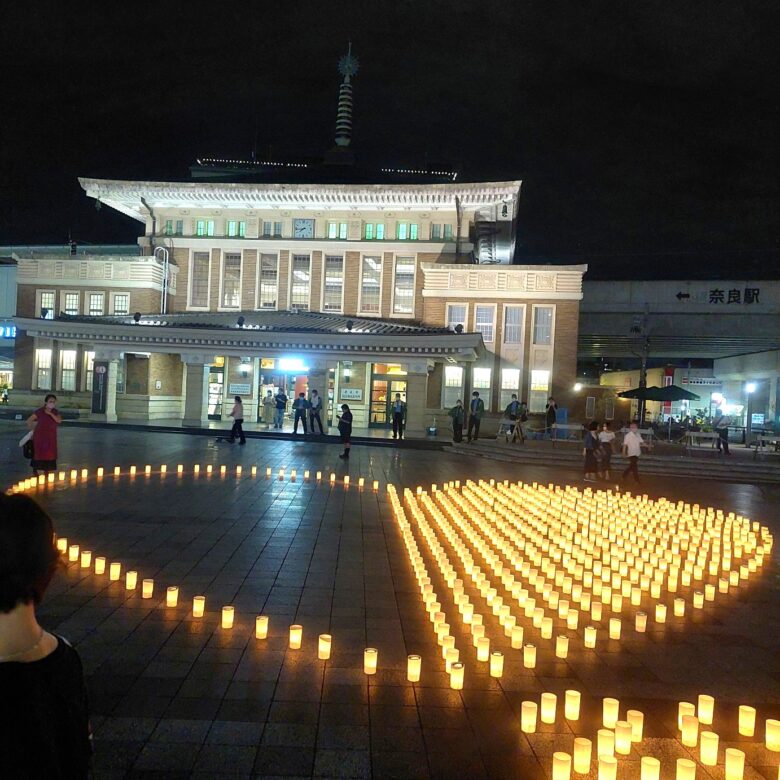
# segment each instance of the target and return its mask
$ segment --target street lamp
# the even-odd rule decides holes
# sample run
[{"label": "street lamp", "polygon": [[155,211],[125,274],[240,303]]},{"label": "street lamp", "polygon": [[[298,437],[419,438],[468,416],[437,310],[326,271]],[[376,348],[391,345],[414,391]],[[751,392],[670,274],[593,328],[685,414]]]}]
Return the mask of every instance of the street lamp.
[{"label": "street lamp", "polygon": [[574,384],[573,388],[574,392],[579,392],[581,391],[583,386],[582,383],[578,382]]},{"label": "street lamp", "polygon": [[746,413],[745,439],[745,443],[749,448],[752,432],[752,416],[751,401],[753,393],[755,392],[757,387],[756,382],[750,382],[745,383],[745,391],[747,396]]}]

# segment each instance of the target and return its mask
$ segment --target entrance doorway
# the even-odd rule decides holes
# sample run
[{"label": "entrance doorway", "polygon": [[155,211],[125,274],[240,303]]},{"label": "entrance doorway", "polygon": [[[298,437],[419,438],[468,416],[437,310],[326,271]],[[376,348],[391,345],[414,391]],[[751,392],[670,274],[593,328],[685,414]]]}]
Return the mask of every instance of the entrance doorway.
[{"label": "entrance doorway", "polygon": [[259,389],[261,401],[258,405],[258,421],[263,421],[263,405],[262,401],[270,390],[274,398],[280,390],[287,396],[288,401],[285,413],[285,420],[291,413],[292,403],[299,394],[304,393],[308,398],[308,373],[301,373],[301,369],[306,370],[304,366],[295,364],[291,367],[286,366],[284,359],[268,358],[262,358],[260,366]]},{"label": "entrance doorway", "polygon": [[392,424],[392,416],[391,407],[397,393],[401,395],[401,400],[406,402],[406,393],[407,389],[406,372],[402,370],[401,366],[393,364],[374,364],[372,376],[369,412],[369,428],[390,428]]},{"label": "entrance doorway", "polygon": [[208,381],[208,419],[213,420],[221,420],[222,416],[224,381],[224,357],[217,359],[216,363],[210,366]]}]

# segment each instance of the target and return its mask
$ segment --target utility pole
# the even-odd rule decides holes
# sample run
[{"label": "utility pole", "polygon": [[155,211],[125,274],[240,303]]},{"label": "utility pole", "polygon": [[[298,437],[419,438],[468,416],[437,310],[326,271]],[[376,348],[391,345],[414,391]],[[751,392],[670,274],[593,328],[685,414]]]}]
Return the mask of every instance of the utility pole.
[{"label": "utility pole", "polygon": [[[647,314],[646,313],[635,318],[630,330],[631,334],[641,338],[638,351],[633,352],[640,360],[639,387],[640,391],[646,389],[647,385],[647,364],[650,351],[650,343],[649,330],[647,326]],[[646,398],[638,398],[638,416],[639,428],[643,427],[645,419]]]}]

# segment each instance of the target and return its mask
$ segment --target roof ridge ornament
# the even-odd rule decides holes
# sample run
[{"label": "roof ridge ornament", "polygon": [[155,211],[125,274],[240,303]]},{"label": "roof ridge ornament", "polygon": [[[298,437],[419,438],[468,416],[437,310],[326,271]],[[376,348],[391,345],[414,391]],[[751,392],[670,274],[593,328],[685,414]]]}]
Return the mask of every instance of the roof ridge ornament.
[{"label": "roof ridge ornament", "polygon": [[340,147],[348,147],[351,143],[353,106],[351,78],[359,71],[359,60],[352,55],[350,40],[347,54],[341,57],[338,64],[338,70],[344,76],[339,92],[335,138],[336,145]]}]

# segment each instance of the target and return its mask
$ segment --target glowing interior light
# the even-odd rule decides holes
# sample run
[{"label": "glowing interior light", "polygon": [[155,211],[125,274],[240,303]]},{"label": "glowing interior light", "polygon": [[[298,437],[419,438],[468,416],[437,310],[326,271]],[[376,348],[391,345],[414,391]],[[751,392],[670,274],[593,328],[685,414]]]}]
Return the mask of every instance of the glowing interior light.
[{"label": "glowing interior light", "polygon": [[178,603],[179,590],[177,586],[168,586],[166,592],[166,607],[176,607]]},{"label": "glowing interior light", "polygon": [[330,658],[332,642],[332,635],[328,634],[320,634],[318,640],[318,659],[323,660],[327,660]]},{"label": "glowing interior light", "polygon": [[411,682],[419,682],[421,675],[421,656],[414,654],[408,656],[407,661],[407,680]]},{"label": "glowing interior light", "polygon": [[499,678],[503,675],[504,661],[504,654],[499,651],[493,651],[490,655],[490,677]]},{"label": "glowing interior light", "polygon": [[152,598],[154,590],[154,579],[143,579],[142,584],[142,598],[147,599]]},{"label": "glowing interior light", "polygon": [[571,775],[572,759],[570,754],[559,751],[553,752],[552,777],[553,780],[570,780]]},{"label": "glowing interior light", "polygon": [[602,704],[602,722],[604,727],[608,729],[614,729],[619,716],[619,700],[615,698],[605,697]]},{"label": "glowing interior light", "polygon": [[303,627],[297,623],[290,626],[289,633],[289,645],[290,649],[300,649],[302,643]]},{"label": "glowing interior light", "polygon": [[452,664],[450,672],[450,687],[454,690],[463,690],[465,669],[463,662],[457,662]]},{"label": "glowing interior light", "polygon": [[555,723],[556,718],[557,700],[557,695],[549,692],[545,692],[541,694],[541,705],[540,720],[544,723],[551,724]]},{"label": "glowing interior light", "polygon": [[617,768],[618,764],[617,760],[614,756],[606,754],[600,754],[598,758],[598,780],[616,780],[617,776]]},{"label": "glowing interior light", "polygon": [[631,740],[635,743],[640,743],[643,737],[644,715],[641,711],[635,710],[628,710],[626,716],[626,720],[631,724],[632,730]]},{"label": "glowing interior light", "polygon": [[106,558],[102,556],[99,556],[95,558],[94,570],[96,575],[104,575],[106,568]]},{"label": "glowing interior light", "polygon": [[126,590],[134,590],[137,586],[137,571],[131,571],[126,572]]},{"label": "glowing interior light", "polygon": [[224,629],[232,629],[234,622],[234,613],[235,611],[233,606],[227,605],[222,607],[221,616],[221,627]]},{"label": "glowing interior light", "polygon": [[654,757],[646,756],[642,756],[640,763],[640,780],[660,780],[660,760]]},{"label": "glowing interior light", "polygon": [[536,702],[532,701],[523,701],[521,705],[521,730],[525,733],[535,733],[537,724],[537,717],[538,707]]},{"label": "glowing interior light", "polygon": [[575,721],[579,720],[580,715],[581,695],[580,691],[570,689],[565,691],[564,715],[567,720]]},{"label": "glowing interior light", "polygon": [[695,715],[683,715],[682,718],[681,741],[684,746],[689,747],[695,747],[698,743],[698,728],[699,724],[698,719]]},{"label": "glowing interior light", "polygon": [[697,715],[701,724],[708,725],[712,725],[714,713],[714,708],[715,702],[714,697],[704,694],[700,694],[698,698]]},{"label": "glowing interior light", "polygon": [[765,725],[765,744],[767,749],[773,752],[780,752],[780,720],[774,719],[767,719]]},{"label": "glowing interior light", "polygon": [[204,616],[205,608],[205,596],[200,595],[193,598],[193,606],[192,611],[193,617],[199,618]]},{"label": "glowing interior light", "polygon": [[627,721],[617,721],[615,725],[615,752],[622,755],[629,755],[631,751],[632,741],[632,729],[631,724]]},{"label": "glowing interior light", "polygon": [[269,621],[268,616],[258,615],[255,621],[255,637],[258,639],[266,639],[268,635]]},{"label": "glowing interior light", "polygon": [[66,537],[62,537],[57,539],[56,545],[59,552],[64,554],[68,548],[67,538]]},{"label": "glowing interior light", "polygon": [[68,556],[70,562],[77,562],[79,559],[79,549],[80,549],[79,545],[71,544],[68,549]]},{"label": "glowing interior light", "polygon": [[676,762],[676,774],[675,776],[676,780],[695,780],[696,774],[696,763],[690,759],[678,758]]},{"label": "glowing interior light", "polygon": [[724,767],[726,780],[743,780],[744,775],[745,757],[745,753],[737,748],[726,748],[725,753],[725,763]]},{"label": "glowing interior light", "polygon": [[589,739],[577,736],[574,740],[573,763],[574,772],[580,774],[588,774],[590,770],[592,751],[592,743]]},{"label": "glowing interior light", "polygon": [[719,735],[710,731],[702,731],[700,735],[700,760],[703,765],[708,766],[716,766],[717,764],[719,741]]},{"label": "glowing interior light", "polygon": [[111,562],[109,569],[109,581],[118,581],[121,576],[121,562]]},{"label": "glowing interior light", "polygon": [[85,550],[80,552],[80,568],[91,568],[92,562],[92,551]]}]

